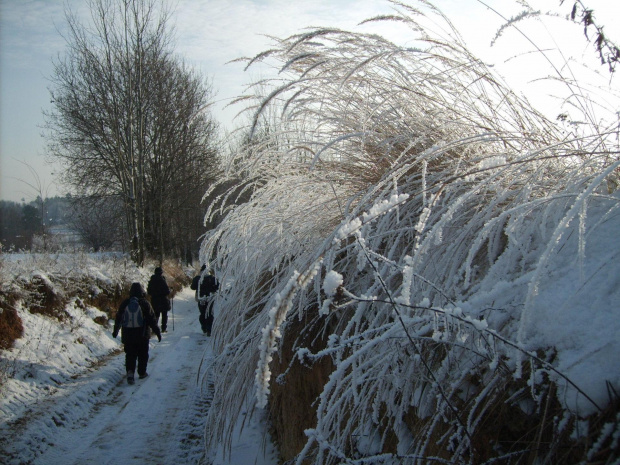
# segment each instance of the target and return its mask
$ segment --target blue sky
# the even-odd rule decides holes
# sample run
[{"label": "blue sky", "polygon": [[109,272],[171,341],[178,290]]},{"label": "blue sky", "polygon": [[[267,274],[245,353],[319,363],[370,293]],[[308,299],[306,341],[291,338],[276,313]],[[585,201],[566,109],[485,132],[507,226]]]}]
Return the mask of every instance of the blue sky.
[{"label": "blue sky", "polygon": [[[391,12],[391,5],[385,0],[176,0],[170,4],[176,5],[173,21],[176,31],[176,49],[187,61],[212,79],[217,103],[213,108],[213,114],[227,129],[234,126],[232,119],[237,110],[224,108],[227,102],[242,93],[246,84],[257,78],[256,71],[244,73],[242,64],[225,64],[236,58],[253,55],[268,48],[270,41],[265,35],[281,37],[298,32],[304,27],[333,26],[348,29],[378,32],[399,43],[406,43],[412,38],[410,34],[392,23],[388,26],[358,27],[359,22],[370,17]],[[64,51],[65,44],[59,32],[64,28],[63,0],[0,0],[0,198],[6,200],[31,200],[41,191],[46,195],[63,194],[63,189],[55,184],[53,174],[59,168],[46,162],[44,140],[41,136],[42,110],[50,108],[47,77],[52,73],[51,59]],[[475,52],[487,61],[493,61],[499,56],[506,56],[516,44],[506,38],[491,50],[488,46],[502,20],[476,0],[436,0],[435,4],[450,17]],[[583,0],[600,16],[602,25],[609,18],[620,18],[620,3],[616,0]],[[519,11],[513,1],[506,0],[487,1],[509,17]],[[583,43],[580,28],[574,37],[578,44],[573,50],[579,55],[594,56],[594,50]],[[546,8],[566,14],[570,11],[569,1],[560,9],[558,0],[544,0]],[[88,17],[84,0],[69,0],[68,4]],[[511,79],[517,79],[526,72],[521,63],[517,68],[505,71]],[[608,34],[616,31],[618,26],[608,21]],[[35,170],[38,180],[22,162],[26,162]],[[533,5],[541,4],[541,0],[532,0]]]}]

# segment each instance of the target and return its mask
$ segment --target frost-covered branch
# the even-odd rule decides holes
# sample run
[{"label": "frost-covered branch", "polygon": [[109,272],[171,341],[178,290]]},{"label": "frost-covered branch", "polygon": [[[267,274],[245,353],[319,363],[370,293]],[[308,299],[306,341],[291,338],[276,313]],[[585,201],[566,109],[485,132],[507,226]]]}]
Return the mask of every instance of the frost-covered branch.
[{"label": "frost-covered branch", "polygon": [[[393,1],[394,14],[373,18],[409,25],[413,43],[404,48],[378,36],[323,28],[281,39],[257,60],[270,60],[281,73],[267,90],[265,80],[245,102],[254,114],[248,129],[252,134],[231,157],[228,188],[209,209],[209,215],[223,215],[220,225],[206,235],[201,249],[229,290],[216,297],[216,395],[209,417],[211,442],[226,441],[243,406],[265,405],[276,424],[299,424],[307,436],[285,460],[323,464],[373,462],[418,464],[425,460],[470,464],[522,458],[534,443],[546,448],[535,460],[551,464],[561,451],[575,446],[585,456],[570,429],[588,415],[602,415],[608,402],[607,382],[620,389],[620,364],[606,355],[620,349],[615,335],[620,329],[613,276],[620,275],[618,229],[619,148],[616,123],[599,123],[573,137],[505,86],[482,62],[473,57],[456,37],[437,36],[425,27],[425,18],[442,19],[425,1],[411,6]],[[494,426],[502,414],[527,419],[519,441]],[[308,415],[301,421],[286,408],[292,398],[304,399],[307,391],[317,394],[295,409]],[[542,431],[551,438],[543,446]]]}]

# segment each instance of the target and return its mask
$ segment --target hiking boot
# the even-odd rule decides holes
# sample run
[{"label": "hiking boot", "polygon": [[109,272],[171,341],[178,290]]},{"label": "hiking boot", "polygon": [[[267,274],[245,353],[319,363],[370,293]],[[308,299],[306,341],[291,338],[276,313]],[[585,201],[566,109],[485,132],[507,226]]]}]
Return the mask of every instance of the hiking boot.
[{"label": "hiking boot", "polygon": [[127,372],[127,380],[128,384],[132,385],[135,383],[134,376],[134,372]]},{"label": "hiking boot", "polygon": [[139,379],[143,379],[149,376],[148,373],[145,372],[144,374],[139,374]]},{"label": "hiking boot", "polygon": [[167,333],[167,329],[164,328],[160,331],[163,333]]}]

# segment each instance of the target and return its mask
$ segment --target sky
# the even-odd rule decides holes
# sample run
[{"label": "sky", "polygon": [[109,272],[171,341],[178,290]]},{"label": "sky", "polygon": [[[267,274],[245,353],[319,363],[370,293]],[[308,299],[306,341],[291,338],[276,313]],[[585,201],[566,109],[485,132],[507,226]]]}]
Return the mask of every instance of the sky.
[{"label": "sky", "polygon": [[[213,115],[225,129],[231,129],[239,122],[232,120],[240,108],[225,107],[231,100],[242,94],[248,84],[260,77],[257,71],[244,72],[242,63],[228,63],[235,59],[254,55],[269,48],[271,37],[284,37],[298,32],[307,27],[338,27],[344,29],[379,33],[402,45],[412,42],[412,34],[395,24],[358,26],[364,19],[393,12],[390,3],[384,0],[175,0],[170,3],[174,8],[173,23],[175,28],[176,50],[185,60],[212,81],[215,93]],[[42,135],[43,111],[51,108],[48,88],[53,58],[64,52],[66,44],[60,34],[64,27],[64,0],[0,0],[0,199],[20,202],[33,200],[38,195],[48,196],[63,195],[66,191],[54,180],[59,167],[51,163],[45,155],[45,141]],[[489,62],[500,62],[506,58],[522,39],[503,38],[491,49],[490,44],[503,20],[478,0],[436,0],[435,4],[452,20],[474,53]],[[586,4],[592,8],[602,24],[609,18],[620,18],[620,2],[613,0],[586,0]],[[580,29],[572,29],[572,37],[578,45],[572,49],[582,57],[596,58],[593,47],[585,44]],[[522,59],[504,71],[509,78],[529,82],[526,74],[538,65],[524,66]],[[510,0],[489,0],[485,2],[508,18],[521,10]],[[570,1],[559,7],[560,0],[533,0],[532,4],[542,4],[541,10],[561,12],[565,15],[570,11]],[[88,11],[83,0],[66,0],[67,4],[87,19]],[[608,35],[618,33],[609,25]]]}]

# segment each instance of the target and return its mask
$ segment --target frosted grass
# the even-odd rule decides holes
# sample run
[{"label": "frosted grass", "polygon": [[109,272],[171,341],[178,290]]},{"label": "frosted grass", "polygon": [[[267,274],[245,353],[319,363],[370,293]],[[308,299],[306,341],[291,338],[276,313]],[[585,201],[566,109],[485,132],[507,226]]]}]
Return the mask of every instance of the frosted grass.
[{"label": "frosted grass", "polygon": [[[424,26],[425,14],[446,22],[424,1],[419,10],[394,2],[394,14],[372,20],[405,22],[418,40],[416,47],[401,47],[381,37],[331,29],[318,29],[275,41],[275,47],[253,60],[268,60],[281,70],[277,81],[257,84],[248,139],[234,152],[224,184],[233,185],[210,206],[206,219],[223,214],[222,223],[204,237],[201,258],[210,262],[229,289],[216,298],[215,348],[218,352],[216,395],[209,419],[211,445],[230,440],[231,426],[244,407],[269,405],[270,363],[289,320],[303,320],[318,333],[328,335],[328,347],[318,352],[299,344],[295,347],[300,361],[330,357],[335,367],[316,402],[317,420],[296,463],[422,463],[426,460],[476,464],[480,453],[473,440],[495,404],[505,402],[529,412],[539,411],[550,395],[564,408],[564,421],[550,424],[555,437],[540,463],[548,463],[566,428],[577,428],[580,419],[603,410],[609,400],[606,382],[620,390],[620,364],[610,354],[617,353],[620,315],[617,305],[620,245],[617,240],[619,155],[617,115],[609,124],[589,113],[586,120],[598,122],[572,133],[546,118],[508,88],[487,67],[468,52],[447,22],[444,36],[436,36]],[[530,453],[494,443],[495,458]],[[385,453],[387,430],[395,434],[395,452]],[[574,93],[586,98],[582,87]],[[579,107],[592,112],[587,102]]]}]

